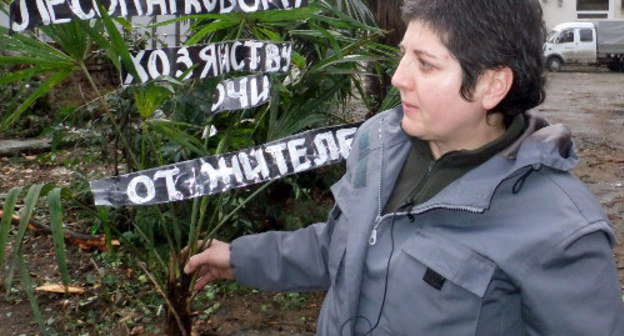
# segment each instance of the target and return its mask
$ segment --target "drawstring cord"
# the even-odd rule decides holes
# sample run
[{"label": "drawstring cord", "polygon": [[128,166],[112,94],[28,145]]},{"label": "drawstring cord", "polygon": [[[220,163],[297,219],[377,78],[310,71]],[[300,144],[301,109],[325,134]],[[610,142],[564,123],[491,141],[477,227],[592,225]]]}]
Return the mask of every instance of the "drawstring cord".
[{"label": "drawstring cord", "polygon": [[526,180],[533,172],[538,170],[540,168],[538,167],[531,166],[520,178],[517,179],[512,188],[512,193],[514,194],[518,194],[521,190],[523,187]]}]

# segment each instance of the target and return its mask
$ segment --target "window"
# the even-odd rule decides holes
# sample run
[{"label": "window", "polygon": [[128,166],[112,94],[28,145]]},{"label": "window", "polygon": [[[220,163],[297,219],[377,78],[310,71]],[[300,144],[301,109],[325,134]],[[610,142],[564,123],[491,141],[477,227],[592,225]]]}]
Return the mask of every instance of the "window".
[{"label": "window", "polygon": [[591,29],[580,29],[580,41],[583,42],[592,42],[593,40],[593,33]]},{"label": "window", "polygon": [[608,14],[606,13],[578,13],[577,18],[580,19],[608,19]]},{"label": "window", "polygon": [[609,9],[609,0],[577,0],[577,11],[608,11]]},{"label": "window", "polygon": [[574,40],[574,34],[572,30],[565,30],[567,31],[563,31],[559,36],[557,43],[566,43],[573,42]]}]

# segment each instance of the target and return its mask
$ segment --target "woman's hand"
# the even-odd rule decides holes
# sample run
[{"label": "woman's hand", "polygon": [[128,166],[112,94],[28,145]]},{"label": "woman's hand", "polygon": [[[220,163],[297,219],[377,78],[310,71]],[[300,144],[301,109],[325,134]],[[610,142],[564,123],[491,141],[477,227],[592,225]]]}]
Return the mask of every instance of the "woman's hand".
[{"label": "woman's hand", "polygon": [[201,290],[211,281],[219,279],[234,279],[233,270],[230,265],[230,244],[216,240],[212,240],[210,246],[202,252],[191,257],[189,261],[184,268],[184,273],[189,274],[198,271],[198,278],[194,288],[197,290]]}]

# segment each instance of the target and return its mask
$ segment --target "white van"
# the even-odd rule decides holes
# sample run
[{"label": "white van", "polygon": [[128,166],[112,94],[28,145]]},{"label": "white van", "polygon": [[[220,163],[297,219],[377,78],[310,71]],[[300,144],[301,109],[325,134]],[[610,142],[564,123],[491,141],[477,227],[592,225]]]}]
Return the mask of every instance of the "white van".
[{"label": "white van", "polygon": [[624,20],[598,20],[593,22],[571,22],[559,24],[551,30],[544,45],[544,52],[547,68],[552,71],[559,71],[562,65],[575,63],[605,65],[612,71],[624,71]]}]

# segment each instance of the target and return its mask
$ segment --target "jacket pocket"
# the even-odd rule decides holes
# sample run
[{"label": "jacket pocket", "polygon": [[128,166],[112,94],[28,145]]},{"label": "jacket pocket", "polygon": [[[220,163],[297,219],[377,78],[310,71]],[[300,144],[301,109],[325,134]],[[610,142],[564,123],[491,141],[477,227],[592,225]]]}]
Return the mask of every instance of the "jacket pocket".
[{"label": "jacket pocket", "polygon": [[346,242],[347,238],[346,231],[345,219],[340,208],[336,204],[330,215],[330,221],[333,221],[334,228],[330,242],[328,253],[328,269],[332,286],[336,284],[338,276],[342,273],[341,269],[344,268],[343,260],[346,252]]},{"label": "jacket pocket", "polygon": [[445,238],[418,232],[406,240],[392,264],[389,282],[387,302],[383,314],[389,329],[399,335],[437,335],[454,336],[475,335],[483,299],[497,266],[487,258],[456,242]]}]

